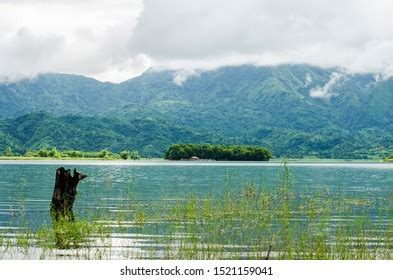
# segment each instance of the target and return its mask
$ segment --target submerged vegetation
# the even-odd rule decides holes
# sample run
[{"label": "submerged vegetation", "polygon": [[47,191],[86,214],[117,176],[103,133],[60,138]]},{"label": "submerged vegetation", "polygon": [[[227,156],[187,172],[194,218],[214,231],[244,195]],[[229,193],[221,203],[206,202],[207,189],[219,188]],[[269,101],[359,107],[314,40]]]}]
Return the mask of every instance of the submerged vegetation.
[{"label": "submerged vegetation", "polygon": [[[47,225],[34,231],[24,224],[16,234],[1,234],[0,243],[0,259],[23,258],[120,259],[136,258],[169,259],[393,259],[393,224],[392,215],[393,195],[378,199],[345,195],[333,195],[327,190],[322,190],[318,193],[311,193],[306,190],[296,190],[292,184],[288,168],[285,164],[280,174],[280,180],[277,186],[268,186],[249,183],[238,189],[232,187],[229,178],[225,183],[221,194],[200,196],[189,194],[184,197],[151,201],[136,197],[131,188],[127,189],[123,208],[111,211],[111,207],[98,207],[99,211],[91,211],[91,206],[85,209],[84,218],[77,218],[75,223],[69,222],[59,225],[54,229]],[[59,249],[56,245],[60,233],[61,242],[69,249]]]},{"label": "submerged vegetation", "polygon": [[38,150],[29,149],[24,155],[15,153],[13,153],[11,148],[7,146],[7,149],[3,153],[5,157],[11,157],[34,158],[53,158],[58,159],[71,158],[76,159],[74,158],[103,159],[129,159],[136,160],[140,158],[138,151],[132,151],[128,150],[122,151],[119,154],[111,152],[110,150],[106,149],[99,151],[87,151],[71,150],[67,150],[59,151],[56,147],[48,148],[42,148]]},{"label": "submerged vegetation", "polygon": [[261,147],[256,146],[236,145],[227,146],[223,145],[201,144],[174,144],[166,151],[165,155],[165,159],[176,160],[196,158],[201,159],[221,160],[238,161],[268,161],[272,156],[271,152]]}]

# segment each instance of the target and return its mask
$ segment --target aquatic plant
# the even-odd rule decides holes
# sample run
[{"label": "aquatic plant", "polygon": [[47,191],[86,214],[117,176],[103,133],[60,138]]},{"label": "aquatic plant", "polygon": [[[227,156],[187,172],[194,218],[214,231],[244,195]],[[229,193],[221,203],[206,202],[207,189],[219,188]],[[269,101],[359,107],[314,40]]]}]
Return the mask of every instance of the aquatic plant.
[{"label": "aquatic plant", "polygon": [[[295,191],[288,167],[284,161],[281,171],[279,183],[275,186],[250,182],[238,189],[224,187],[220,195],[208,195],[202,196],[192,193],[184,197],[166,197],[158,202],[136,197],[130,185],[126,191],[122,208],[112,212],[110,207],[98,207],[101,211],[93,211],[86,207],[84,215],[87,219],[76,219],[75,223],[65,222],[55,227],[46,225],[34,231],[23,225],[24,230],[14,235],[15,239],[4,236],[0,240],[0,258],[35,258],[110,259],[114,258],[193,259],[392,259],[393,248],[392,194],[378,200],[372,198],[347,195],[333,197],[329,189],[323,189],[316,193],[311,193],[304,189]],[[105,189],[109,192],[113,189],[109,180]],[[58,246],[59,234],[63,246]],[[225,184],[231,185],[229,178]]]}]

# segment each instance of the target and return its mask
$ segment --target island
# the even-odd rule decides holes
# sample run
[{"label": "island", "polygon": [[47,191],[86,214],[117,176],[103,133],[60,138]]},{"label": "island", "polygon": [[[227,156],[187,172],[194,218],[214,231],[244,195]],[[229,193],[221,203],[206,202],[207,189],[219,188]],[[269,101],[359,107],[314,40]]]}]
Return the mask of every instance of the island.
[{"label": "island", "polygon": [[224,161],[268,161],[272,158],[272,153],[266,149],[262,147],[257,146],[237,145],[225,145],[203,144],[174,144],[169,147],[165,154],[165,159],[172,160],[199,160],[197,159]]}]

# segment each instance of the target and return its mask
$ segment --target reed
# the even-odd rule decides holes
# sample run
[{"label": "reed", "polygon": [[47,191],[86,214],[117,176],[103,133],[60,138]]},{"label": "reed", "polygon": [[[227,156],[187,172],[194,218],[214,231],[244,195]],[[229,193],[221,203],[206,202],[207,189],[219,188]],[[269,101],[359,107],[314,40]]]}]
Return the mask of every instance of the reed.
[{"label": "reed", "polygon": [[[73,223],[67,222],[55,228],[49,225],[34,231],[24,226],[25,230],[17,234],[14,240],[1,235],[0,244],[2,258],[23,258],[120,259],[260,259],[343,259],[391,259],[393,251],[392,195],[378,201],[371,198],[348,196],[343,197],[333,196],[329,190],[323,190],[318,193],[309,193],[307,189],[295,190],[292,184],[290,171],[284,161],[281,172],[279,185],[273,187],[249,182],[241,188],[225,187],[220,195],[198,196],[194,193],[180,199],[169,198],[159,201],[151,201],[137,198],[132,191],[132,184],[127,191],[123,209],[116,212],[105,210],[84,213],[88,220],[79,219]],[[65,246],[58,248],[59,233]],[[111,190],[110,182],[106,182],[106,189]]]}]

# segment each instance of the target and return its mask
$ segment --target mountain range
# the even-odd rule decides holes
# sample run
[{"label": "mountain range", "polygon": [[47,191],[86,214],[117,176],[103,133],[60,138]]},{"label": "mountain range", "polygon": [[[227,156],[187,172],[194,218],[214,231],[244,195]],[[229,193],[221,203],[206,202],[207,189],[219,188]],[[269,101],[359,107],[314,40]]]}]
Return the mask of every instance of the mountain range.
[{"label": "mountain range", "polygon": [[137,77],[118,84],[104,82],[78,75],[60,74],[41,74],[33,78],[0,84],[0,152],[10,146],[14,151],[24,153],[28,148],[55,147],[62,149],[98,150],[107,148],[113,151],[128,150],[139,150],[142,156],[151,157],[161,156],[172,143],[213,143],[259,145],[266,147],[277,157],[362,158],[382,158],[393,153],[393,79],[371,73],[353,74],[337,68],[322,68],[309,65],[294,65],[260,66],[244,65],[227,67],[204,71],[166,70],[162,71],[149,70]]}]

